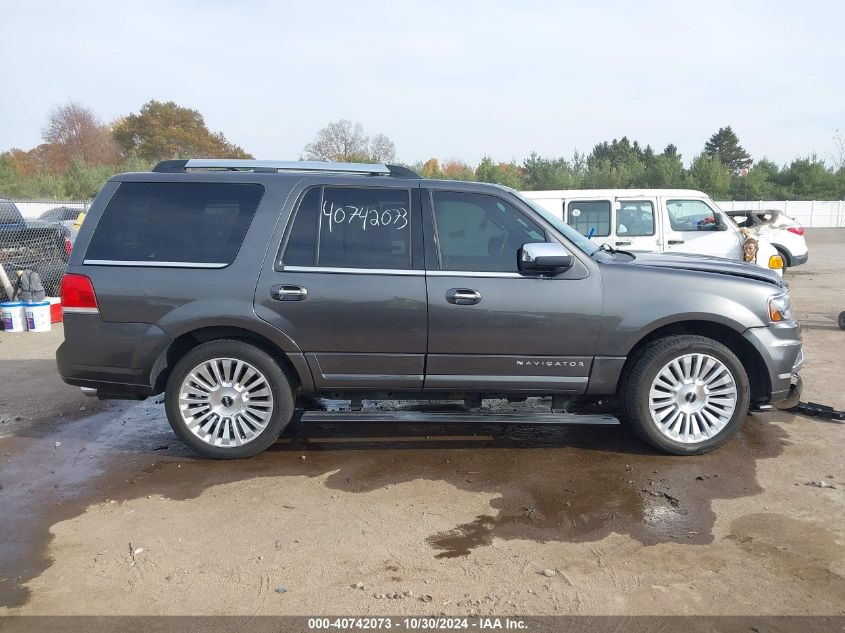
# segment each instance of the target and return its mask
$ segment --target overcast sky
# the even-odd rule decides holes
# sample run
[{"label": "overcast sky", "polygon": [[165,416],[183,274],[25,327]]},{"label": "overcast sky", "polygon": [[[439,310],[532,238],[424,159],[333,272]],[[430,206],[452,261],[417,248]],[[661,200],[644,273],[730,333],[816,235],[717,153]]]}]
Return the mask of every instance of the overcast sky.
[{"label": "overcast sky", "polygon": [[814,151],[831,163],[836,129],[845,131],[845,3],[839,2],[496,2],[437,1],[413,2],[251,2],[231,0],[70,2],[0,0],[0,150],[38,145],[47,113],[56,104],[72,100],[88,105],[105,121],[135,111],[148,99],[169,100],[200,110],[209,127],[260,158],[294,159],[325,123],[343,118],[362,122],[368,134],[382,132],[395,141],[401,161],[459,158],[475,163],[486,153],[499,160],[521,159],[534,149],[542,155],[570,156],[574,150],[589,151],[596,142],[626,135],[658,150],[674,141],[688,162],[716,129],[730,123],[751,155],[783,162]]}]

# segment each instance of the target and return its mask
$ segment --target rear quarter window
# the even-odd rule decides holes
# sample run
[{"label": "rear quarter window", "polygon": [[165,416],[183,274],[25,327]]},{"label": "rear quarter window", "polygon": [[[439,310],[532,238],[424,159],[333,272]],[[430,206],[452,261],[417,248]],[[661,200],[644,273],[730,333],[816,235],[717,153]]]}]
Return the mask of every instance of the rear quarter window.
[{"label": "rear quarter window", "polygon": [[98,222],[86,254],[86,261],[136,262],[214,265],[228,265],[234,261],[264,192],[263,185],[248,183],[209,183],[187,182],[149,183],[122,183],[109,202]]}]

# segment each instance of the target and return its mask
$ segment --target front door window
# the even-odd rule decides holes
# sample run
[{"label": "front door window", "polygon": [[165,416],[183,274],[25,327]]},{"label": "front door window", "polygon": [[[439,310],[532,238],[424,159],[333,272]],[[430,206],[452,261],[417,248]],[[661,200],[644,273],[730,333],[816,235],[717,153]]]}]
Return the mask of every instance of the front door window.
[{"label": "front door window", "polygon": [[462,192],[435,191],[433,195],[434,218],[437,231],[441,269],[449,271],[517,272],[517,251],[524,243],[546,242],[545,231],[506,201],[491,195]]},{"label": "front door window", "polygon": [[729,228],[715,210],[702,199],[672,199],[665,202],[668,227],[665,231],[666,250],[688,253],[708,255],[737,259],[741,257],[741,241],[735,228]]}]

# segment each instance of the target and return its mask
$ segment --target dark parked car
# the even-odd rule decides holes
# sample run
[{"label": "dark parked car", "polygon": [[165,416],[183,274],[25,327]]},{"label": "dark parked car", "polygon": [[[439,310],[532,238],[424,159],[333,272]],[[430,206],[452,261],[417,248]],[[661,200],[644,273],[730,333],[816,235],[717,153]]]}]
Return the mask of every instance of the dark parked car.
[{"label": "dark parked car", "polygon": [[40,221],[50,224],[57,224],[65,227],[68,231],[68,236],[72,244],[78,232],[78,228],[81,223],[80,218],[85,212],[84,208],[77,206],[72,207],[66,206],[58,206],[43,212],[39,217]]},{"label": "dark parked car", "polygon": [[[0,199],[0,262],[11,281],[16,278],[15,271],[30,269],[38,272],[48,295],[58,296],[62,277],[73,245],[71,233],[66,227],[37,220],[26,221],[14,203],[5,199]],[[5,293],[0,287],[0,297],[6,298]]]},{"label": "dark parked car", "polygon": [[78,217],[85,209],[78,207],[58,206],[43,212],[39,217],[40,220],[50,223],[62,223],[71,226],[75,223]]},{"label": "dark parked car", "polygon": [[274,443],[296,412],[319,396],[350,400],[353,411],[340,414],[342,420],[355,419],[360,399],[459,399],[476,406],[480,398],[552,397],[553,421],[578,423],[578,416],[554,412],[584,403],[616,403],[626,424],[652,445],[673,454],[705,453],[735,435],[750,408],[761,410],[790,396],[802,362],[801,342],[786,288],[773,272],[736,261],[675,254],[633,254],[600,247],[511,189],[489,184],[427,180],[404,168],[381,165],[219,160],[161,162],[153,171],[112,177],[94,201],[78,237],[63,284],[66,338],[56,355],[63,380],[102,398],[142,398],[164,392],[168,418],[175,432],[198,453],[215,458],[242,458],[260,452]]}]

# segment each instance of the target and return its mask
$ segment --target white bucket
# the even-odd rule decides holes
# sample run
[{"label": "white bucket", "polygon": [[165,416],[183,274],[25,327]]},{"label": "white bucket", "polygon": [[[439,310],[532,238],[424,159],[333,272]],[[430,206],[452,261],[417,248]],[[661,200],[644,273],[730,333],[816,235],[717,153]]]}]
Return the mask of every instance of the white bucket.
[{"label": "white bucket", "polygon": [[21,332],[26,331],[26,318],[24,304],[20,302],[4,302],[0,304],[0,313],[2,316],[3,327],[6,332]]},{"label": "white bucket", "polygon": [[30,332],[45,332],[51,330],[51,326],[50,305],[49,301],[41,301],[39,302],[25,303],[24,308],[26,315],[26,319],[27,327]]}]

